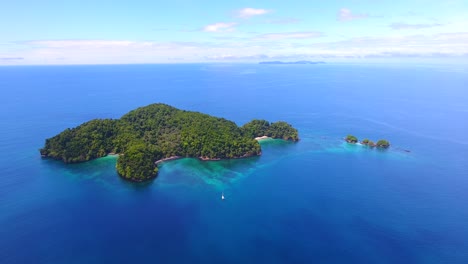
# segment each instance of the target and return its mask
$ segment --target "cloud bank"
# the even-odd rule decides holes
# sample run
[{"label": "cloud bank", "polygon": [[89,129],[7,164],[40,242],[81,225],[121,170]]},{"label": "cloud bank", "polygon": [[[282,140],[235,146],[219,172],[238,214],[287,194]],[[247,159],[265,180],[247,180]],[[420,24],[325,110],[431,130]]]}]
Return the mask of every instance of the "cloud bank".
[{"label": "cloud bank", "polygon": [[410,29],[408,30],[415,29],[422,29],[436,27],[441,26],[443,25],[438,23],[426,24],[417,24],[399,23],[392,23],[389,27],[395,30],[405,30]]},{"label": "cloud bank", "polygon": [[312,32],[314,31],[310,32],[297,32],[277,33],[263,34],[256,37],[256,39],[279,40],[292,39],[305,39],[321,37],[323,33],[317,32]]},{"label": "cloud bank", "polygon": [[0,60],[9,61],[13,61],[22,60],[25,58],[19,57],[0,57]]},{"label": "cloud bank", "polygon": [[234,26],[238,23],[232,22],[228,23],[224,23],[220,22],[222,23],[218,23],[207,25],[203,28],[203,31],[208,32],[229,32],[234,30]]},{"label": "cloud bank", "polygon": [[270,10],[262,9],[248,8],[245,8],[241,9],[236,12],[236,16],[240,18],[249,18],[255,16],[263,15],[271,12]]},{"label": "cloud bank", "polygon": [[[250,38],[207,42],[169,42],[114,40],[47,40],[23,42],[19,45],[24,48],[7,56],[0,54],[0,63],[5,64],[87,64],[91,62],[95,64],[114,63],[160,63],[218,61],[252,61],[268,59],[344,58],[409,57],[441,57],[468,56],[468,32],[451,33],[427,35],[416,35],[385,37],[368,37],[352,38],[331,42],[326,42],[321,39],[322,33],[312,31],[308,32],[287,32],[255,35]],[[320,42],[316,41],[320,38]]]},{"label": "cloud bank", "polygon": [[353,13],[350,9],[344,8],[342,8],[338,11],[337,16],[337,20],[340,21],[345,21],[343,22],[366,18],[369,16],[366,14],[357,14]]}]

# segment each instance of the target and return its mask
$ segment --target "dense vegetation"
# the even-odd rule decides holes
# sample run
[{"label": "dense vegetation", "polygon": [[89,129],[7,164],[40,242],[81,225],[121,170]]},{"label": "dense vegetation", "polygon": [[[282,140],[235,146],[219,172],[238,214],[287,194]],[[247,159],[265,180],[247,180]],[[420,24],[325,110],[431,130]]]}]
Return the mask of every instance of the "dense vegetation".
[{"label": "dense vegetation", "polygon": [[376,143],[377,148],[378,147],[385,148],[387,148],[391,145],[390,144],[387,140],[382,139],[380,140]]},{"label": "dense vegetation", "polygon": [[72,129],[66,129],[61,133],[54,137],[46,140],[45,146],[41,151],[41,155],[60,159],[67,163],[72,163],[85,161],[105,156],[106,155],[113,150],[113,143],[117,134],[116,120],[105,119],[101,120],[95,119]]},{"label": "dense vegetation", "polygon": [[358,141],[358,140],[355,136],[351,135],[346,135],[348,136],[344,139],[349,143],[357,143]]},{"label": "dense vegetation", "polygon": [[116,168],[120,176],[126,179],[138,181],[142,181],[153,178],[157,173],[158,169],[154,161],[157,152],[153,148],[149,147],[142,143],[138,144],[132,145],[126,150],[125,154],[120,156],[117,163]]},{"label": "dense vegetation", "polygon": [[366,145],[370,147],[375,147],[375,143],[373,141],[366,138],[367,139],[362,140],[361,143],[361,144]]},{"label": "dense vegetation", "polygon": [[285,122],[281,121],[273,123],[271,123],[265,120],[253,120],[241,127],[243,134],[251,138],[266,136],[274,138],[278,138],[286,140],[297,141],[299,140],[298,131],[289,124]]},{"label": "dense vegetation", "polygon": [[45,145],[40,151],[42,156],[61,160],[66,163],[82,162],[104,156],[111,152],[121,154],[117,162],[116,168],[119,175],[126,179],[134,181],[142,181],[155,177],[157,173],[157,168],[154,161],[173,156],[188,157],[196,157],[204,159],[216,159],[239,158],[257,155],[261,153],[260,145],[254,138],[259,135],[263,135],[290,140],[298,141],[298,131],[285,122],[270,123],[263,120],[255,120],[240,128],[234,123],[225,119],[213,117],[205,114],[180,110],[164,104],[153,104],[129,112],[120,119],[114,120],[109,119],[93,120],[71,129],[67,129],[54,137],[46,140]]},{"label": "dense vegetation", "polygon": [[[361,144],[371,147],[387,148],[391,145],[390,144],[387,140],[382,139],[375,143],[373,141],[366,138],[361,141]],[[351,135],[349,135],[344,139],[349,143],[353,143],[353,144],[358,142],[358,140],[355,136]]]}]

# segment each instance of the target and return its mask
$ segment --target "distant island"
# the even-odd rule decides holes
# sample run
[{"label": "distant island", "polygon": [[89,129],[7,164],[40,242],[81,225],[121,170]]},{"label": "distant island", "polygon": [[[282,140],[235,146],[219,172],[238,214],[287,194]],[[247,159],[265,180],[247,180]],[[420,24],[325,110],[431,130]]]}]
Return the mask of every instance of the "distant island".
[{"label": "distant island", "polygon": [[259,64],[323,64],[326,62],[320,61],[309,61],[304,60],[300,61],[289,62],[279,61],[267,61],[259,62]]},{"label": "distant island", "polygon": [[165,104],[152,104],[145,107],[141,107],[126,114],[119,119],[95,119],[74,128],[69,128],[55,136],[45,140],[45,146],[39,151],[42,157],[60,160],[66,163],[73,163],[84,162],[111,154],[119,154],[116,166],[116,170],[121,177],[127,180],[138,182],[149,180],[157,176],[158,170],[157,165],[164,161],[185,157],[194,157],[203,160],[214,160],[242,158],[261,155],[261,146],[255,138],[260,137],[268,137],[293,141],[299,141],[298,131],[289,124],[282,121],[271,123],[265,120],[254,120],[239,128],[234,122],[201,113],[181,110]]},{"label": "distant island", "polygon": [[[366,138],[361,141],[361,144],[370,147],[387,148],[391,145],[390,144],[387,140],[383,139],[380,140],[375,143],[373,141]],[[352,135],[347,135],[347,136],[345,139],[346,142],[353,144],[357,143],[358,141],[357,137],[356,137]]]}]

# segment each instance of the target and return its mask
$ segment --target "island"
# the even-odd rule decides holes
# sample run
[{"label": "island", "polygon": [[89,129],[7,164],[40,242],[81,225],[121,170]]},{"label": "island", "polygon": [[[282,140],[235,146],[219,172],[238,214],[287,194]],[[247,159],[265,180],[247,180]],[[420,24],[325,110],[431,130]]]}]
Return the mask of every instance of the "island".
[{"label": "island", "polygon": [[271,123],[265,120],[254,120],[240,127],[231,121],[197,112],[181,110],[165,104],[158,103],[138,108],[124,115],[119,119],[95,119],[73,128],[69,128],[55,136],[45,140],[45,146],[39,150],[42,157],[60,160],[66,163],[73,163],[84,162],[111,154],[119,155],[116,166],[117,173],[124,179],[136,182],[146,181],[155,178],[158,173],[158,164],[164,161],[185,157],[191,157],[203,160],[235,159],[261,155],[261,146],[255,138],[261,136],[294,141],[299,141],[298,131],[289,124],[282,121]]},{"label": "island", "polygon": [[265,120],[261,120],[255,119],[250,122],[245,124],[242,128],[243,134],[250,138],[258,139],[273,138],[288,140],[293,141],[299,141],[298,131],[289,124],[285,122],[281,121],[273,123],[271,123]]},{"label": "island", "polygon": [[374,142],[373,141],[366,138],[365,140],[364,138],[361,142],[362,145],[365,145],[369,147],[374,147],[376,146]]},{"label": "island", "polygon": [[286,62],[282,61],[264,61],[258,63],[260,64],[323,64],[326,62],[320,61],[312,61],[303,60],[299,61]]},{"label": "island", "polygon": [[[380,140],[375,143],[367,138],[364,138],[360,143],[365,146],[371,147],[371,148],[375,147],[382,148],[387,148],[391,145],[390,144],[387,140],[383,139]],[[345,141],[349,143],[354,144],[358,142],[358,138],[353,135],[347,135],[345,139]]]},{"label": "island", "polygon": [[390,144],[387,140],[384,139],[380,139],[382,140],[377,141],[376,146],[382,148],[387,148],[391,145]]},{"label": "island", "polygon": [[346,139],[345,137],[346,142],[354,144],[358,142],[358,141],[357,137],[356,137],[352,135],[347,135]]}]

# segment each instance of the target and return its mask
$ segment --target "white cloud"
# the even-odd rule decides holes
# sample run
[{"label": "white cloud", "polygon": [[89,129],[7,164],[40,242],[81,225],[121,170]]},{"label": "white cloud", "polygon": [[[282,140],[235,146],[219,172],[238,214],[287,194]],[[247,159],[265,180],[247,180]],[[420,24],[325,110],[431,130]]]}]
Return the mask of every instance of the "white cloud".
[{"label": "white cloud", "polygon": [[25,58],[20,57],[0,57],[0,60],[9,61],[25,60],[23,59]]},{"label": "white cloud", "polygon": [[387,57],[394,56],[398,56],[402,57],[409,56],[429,57],[434,56],[463,56],[468,53],[468,32],[460,32],[460,33],[425,35],[415,35],[391,37],[374,37],[354,38],[337,42],[329,43],[311,44],[302,49],[322,53],[329,53],[338,56],[352,56],[356,57],[377,56]]},{"label": "white cloud", "polygon": [[305,39],[321,37],[323,33],[311,31],[305,31],[303,32],[296,32],[276,33],[272,33],[260,35],[256,37],[256,39],[273,40],[295,39]]},{"label": "white cloud", "polygon": [[[56,48],[107,48],[124,47],[128,47],[137,43],[132,41],[104,40],[42,40],[40,41],[36,41],[26,42],[28,44],[41,47]],[[145,42],[140,42],[139,44],[144,46]]]},{"label": "white cloud", "polygon": [[441,26],[443,25],[438,23],[426,24],[416,24],[398,23],[394,23],[390,25],[391,28],[395,30],[399,30],[414,29],[421,29],[434,27]]},{"label": "white cloud", "polygon": [[340,21],[349,21],[359,19],[366,18],[369,16],[366,14],[354,14],[350,9],[344,8],[342,8],[338,11],[337,18]]},{"label": "white cloud", "polygon": [[243,55],[221,54],[219,55],[206,56],[205,58],[209,60],[216,60],[220,61],[233,60],[260,60],[269,58],[270,57],[264,54]]},{"label": "white cloud", "polygon": [[245,8],[238,10],[236,13],[237,16],[241,18],[249,18],[254,16],[263,15],[271,12],[270,10],[262,9],[248,8]]},{"label": "white cloud", "polygon": [[203,28],[203,31],[208,32],[229,32],[234,30],[234,26],[238,23],[230,22],[232,23],[224,23],[220,22],[222,23],[217,23],[208,25]]},{"label": "white cloud", "polygon": [[155,63],[198,62],[211,60],[256,61],[266,58],[273,59],[286,59],[297,60],[311,58],[341,58],[386,57],[444,57],[468,56],[468,31],[455,33],[398,36],[386,37],[369,37],[345,39],[341,41],[327,42],[323,39],[316,43],[311,43],[310,38],[321,37],[320,32],[296,32],[264,34],[253,38],[235,39],[231,40],[227,39],[211,42],[167,42],[145,41],[115,40],[47,40],[24,42],[17,42],[18,48],[12,47],[11,52],[0,52],[0,65],[40,64],[105,64],[128,63]]},{"label": "white cloud", "polygon": [[276,19],[266,20],[265,23],[272,24],[295,24],[300,22],[301,21],[300,19],[292,18],[283,18],[279,19]]}]

